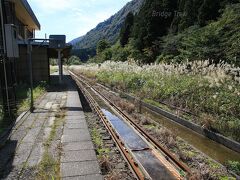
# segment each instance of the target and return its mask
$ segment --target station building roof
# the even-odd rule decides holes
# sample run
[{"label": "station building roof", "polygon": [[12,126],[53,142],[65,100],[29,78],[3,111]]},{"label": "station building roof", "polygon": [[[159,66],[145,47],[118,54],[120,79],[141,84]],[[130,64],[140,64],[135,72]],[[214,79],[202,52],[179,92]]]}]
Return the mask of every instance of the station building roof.
[{"label": "station building roof", "polygon": [[27,25],[28,29],[35,30],[40,30],[41,28],[41,26],[38,20],[30,6],[27,0],[6,0],[12,2],[15,4],[15,9],[16,15],[19,20],[26,25]]}]

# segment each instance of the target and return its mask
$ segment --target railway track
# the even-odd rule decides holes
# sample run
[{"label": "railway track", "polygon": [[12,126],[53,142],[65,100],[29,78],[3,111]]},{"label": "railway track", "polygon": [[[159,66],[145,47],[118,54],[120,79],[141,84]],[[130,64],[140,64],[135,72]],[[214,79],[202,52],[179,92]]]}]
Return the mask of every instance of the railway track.
[{"label": "railway track", "polygon": [[97,113],[106,128],[110,134],[134,173],[138,179],[142,180],[147,179],[188,179],[192,174],[190,169],[173,155],[171,154],[169,150],[165,148],[160,144],[151,136],[146,132],[137,124],[132,120],[114,104],[106,97],[99,91],[82,78],[73,73],[74,72],[69,71],[70,75],[76,82],[82,92],[92,107]]}]

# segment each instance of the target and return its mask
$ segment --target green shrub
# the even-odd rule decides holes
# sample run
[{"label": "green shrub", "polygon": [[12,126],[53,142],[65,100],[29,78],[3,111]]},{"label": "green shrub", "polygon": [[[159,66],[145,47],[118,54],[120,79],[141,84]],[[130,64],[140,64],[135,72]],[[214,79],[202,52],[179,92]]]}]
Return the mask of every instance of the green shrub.
[{"label": "green shrub", "polygon": [[71,56],[67,61],[66,64],[70,66],[73,65],[78,65],[82,64],[82,63],[79,57],[75,56]]},{"label": "green shrub", "polygon": [[240,174],[240,162],[238,161],[228,161],[227,165],[230,170],[237,174]]}]

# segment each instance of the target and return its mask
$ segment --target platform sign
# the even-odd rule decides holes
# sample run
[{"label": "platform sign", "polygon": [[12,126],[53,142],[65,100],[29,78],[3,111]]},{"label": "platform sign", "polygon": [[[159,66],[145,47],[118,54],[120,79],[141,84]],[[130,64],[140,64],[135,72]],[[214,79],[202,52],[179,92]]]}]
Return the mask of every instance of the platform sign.
[{"label": "platform sign", "polygon": [[66,46],[66,36],[64,35],[50,35],[49,38],[49,48],[52,48],[57,50],[58,54],[58,58],[59,74],[59,83],[62,84],[63,74],[63,69],[62,65],[61,52]]},{"label": "platform sign", "polygon": [[66,45],[66,36],[64,35],[50,35],[49,38],[50,39],[49,42],[49,48],[58,49],[64,49]]}]

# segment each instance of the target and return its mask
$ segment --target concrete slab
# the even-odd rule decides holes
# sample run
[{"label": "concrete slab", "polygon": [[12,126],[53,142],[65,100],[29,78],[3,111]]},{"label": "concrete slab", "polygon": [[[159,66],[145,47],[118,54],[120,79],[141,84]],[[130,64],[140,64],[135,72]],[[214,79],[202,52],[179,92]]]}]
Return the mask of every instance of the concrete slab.
[{"label": "concrete slab", "polygon": [[23,138],[22,142],[27,143],[29,142],[34,143],[35,139],[36,141],[37,135],[38,135],[40,130],[41,130],[41,127],[35,127],[37,128],[33,128],[28,131],[27,135]]},{"label": "concrete slab", "polygon": [[44,109],[50,110],[52,106],[53,102],[49,102],[45,105]]},{"label": "concrete slab", "polygon": [[45,126],[50,127],[53,125],[56,118],[57,117],[49,117],[46,121]]},{"label": "concrete slab", "polygon": [[96,155],[94,150],[79,150],[77,151],[68,151],[63,153],[65,154],[63,154],[61,162],[64,163],[70,162],[74,162],[91,161],[97,161]]},{"label": "concrete slab", "polygon": [[44,118],[46,117],[42,117],[40,118],[36,118],[36,119],[32,127],[41,127],[44,123],[46,119]]},{"label": "concrete slab", "polygon": [[24,130],[29,127],[31,127],[37,117],[38,116],[34,114],[30,114],[26,120],[19,126],[15,126],[15,128],[13,129]]},{"label": "concrete slab", "polygon": [[69,123],[68,122],[64,125],[69,129],[87,129],[88,127],[86,122],[83,122]]},{"label": "concrete slab", "polygon": [[56,104],[54,103],[51,108],[53,111],[58,111],[60,107],[60,104]]},{"label": "concrete slab", "polygon": [[86,129],[70,129],[64,128],[64,132],[62,137],[62,141],[63,143],[70,142],[76,142],[87,141],[91,141],[91,139],[89,131]]},{"label": "concrete slab", "polygon": [[64,180],[103,180],[103,179],[102,175],[98,174],[91,174],[93,175],[78,176],[71,177],[61,178]]},{"label": "concrete slab", "polygon": [[14,165],[12,166],[22,166],[27,160],[31,152],[33,145],[33,143],[21,143],[18,148],[15,154],[14,159],[12,164]]},{"label": "concrete slab", "polygon": [[16,150],[16,153],[22,153],[26,152],[27,149],[33,149],[30,147],[33,147],[34,143],[30,142],[22,142],[21,144],[20,142]]},{"label": "concrete slab", "polygon": [[[79,119],[71,119],[73,120],[69,119],[65,121],[67,125],[68,124],[73,124],[86,123],[86,120],[83,118]],[[72,117],[74,117],[73,115]]]},{"label": "concrete slab", "polygon": [[42,157],[35,157],[37,158],[33,158],[29,160],[28,159],[27,166],[27,167],[31,167],[29,168],[34,167],[36,167],[41,161]]},{"label": "concrete slab", "polygon": [[47,127],[45,128],[44,129],[43,136],[43,140],[47,141],[47,140],[50,135],[52,128],[51,127]]},{"label": "concrete slab", "polygon": [[100,171],[99,166],[97,161],[86,161],[82,162],[75,162],[65,163],[61,163],[61,169],[63,179],[65,177],[82,176],[96,174],[100,174]]},{"label": "concrete slab", "polygon": [[17,130],[14,132],[15,133],[11,135],[10,140],[13,141],[20,141],[26,136],[27,132],[26,130]]},{"label": "concrete slab", "polygon": [[82,121],[86,121],[85,118],[85,116],[65,116],[66,122],[68,122],[72,123]]},{"label": "concrete slab", "polygon": [[44,108],[46,104],[48,101],[47,99],[43,99],[38,106],[38,108]]},{"label": "concrete slab", "polygon": [[76,96],[78,96],[78,93],[75,93],[75,95],[70,94],[72,95],[68,95],[67,104],[66,102],[66,107],[82,107],[79,99],[76,99]]},{"label": "concrete slab", "polygon": [[87,150],[92,149],[93,151],[94,147],[92,141],[87,141],[83,142],[80,142],[82,143],[76,142],[64,143],[63,145],[63,149],[64,153],[66,151],[72,151],[83,150]]},{"label": "concrete slab", "polygon": [[42,156],[44,152],[44,149],[42,143],[37,143],[33,148],[33,149],[28,160],[27,164],[29,167],[33,167],[37,165],[38,165],[38,164],[41,160]]},{"label": "concrete slab", "polygon": [[83,111],[68,111],[67,113],[66,111],[66,116],[73,116],[84,117],[84,115]]},{"label": "concrete slab", "polygon": [[66,112],[65,115],[65,123],[63,133],[61,140],[63,144],[62,149],[63,147],[63,152],[61,158],[61,171],[63,179],[79,179],[94,180],[103,179],[100,174],[100,170],[94,148],[86,121],[82,106],[79,97],[77,89],[73,85],[71,90],[67,92],[67,101],[64,108]]}]

